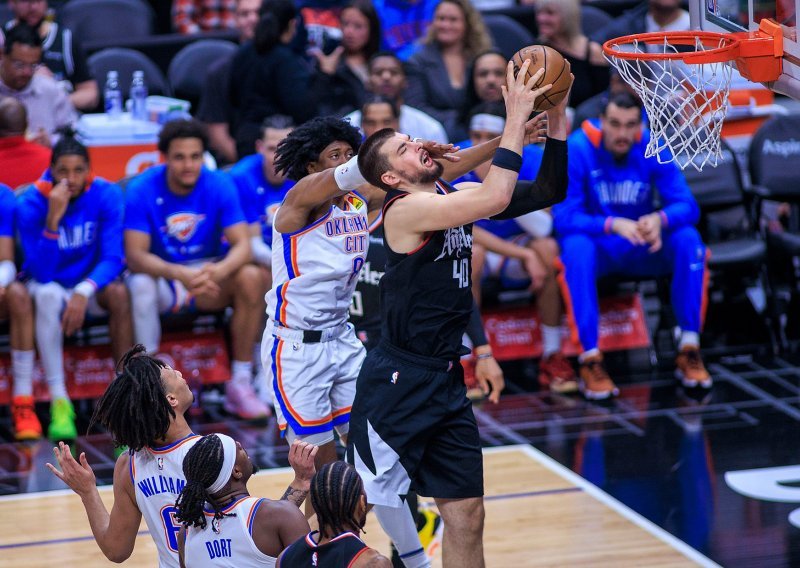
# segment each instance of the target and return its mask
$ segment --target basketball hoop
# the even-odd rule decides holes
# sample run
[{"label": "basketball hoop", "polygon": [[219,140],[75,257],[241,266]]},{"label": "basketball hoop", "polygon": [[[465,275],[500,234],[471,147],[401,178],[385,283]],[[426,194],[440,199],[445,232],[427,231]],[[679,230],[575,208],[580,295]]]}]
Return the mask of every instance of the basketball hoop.
[{"label": "basketball hoop", "polygon": [[753,82],[773,82],[781,75],[783,54],[781,26],[764,19],[756,32],[722,33],[699,31],[660,32],[629,35],[607,41],[603,46],[604,55],[642,100],[650,125],[651,133],[645,156],[656,157],[661,164],[675,160],[682,169],[690,164],[700,171],[707,163],[715,166],[721,156],[720,137],[723,121],[727,113],[733,62],[744,77]]}]

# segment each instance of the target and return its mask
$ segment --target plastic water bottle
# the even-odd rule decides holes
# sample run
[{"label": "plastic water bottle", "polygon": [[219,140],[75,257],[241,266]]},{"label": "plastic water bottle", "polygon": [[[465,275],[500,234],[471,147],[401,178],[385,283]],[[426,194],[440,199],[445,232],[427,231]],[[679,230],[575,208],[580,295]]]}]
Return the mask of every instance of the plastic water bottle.
[{"label": "plastic water bottle", "polygon": [[118,119],[122,113],[122,93],[119,86],[118,71],[108,71],[107,78],[104,90],[104,106],[106,115],[111,119]]},{"label": "plastic water bottle", "polygon": [[132,82],[130,87],[129,96],[131,103],[131,111],[133,120],[148,120],[146,106],[146,99],[148,95],[148,90],[144,78],[144,71],[138,70],[133,72]]}]

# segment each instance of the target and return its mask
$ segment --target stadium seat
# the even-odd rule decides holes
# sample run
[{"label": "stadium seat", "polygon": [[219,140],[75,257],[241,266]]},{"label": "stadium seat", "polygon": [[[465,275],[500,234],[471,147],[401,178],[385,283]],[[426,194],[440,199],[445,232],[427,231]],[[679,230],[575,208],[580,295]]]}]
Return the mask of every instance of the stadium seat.
[{"label": "stadium seat", "polygon": [[529,31],[520,24],[511,18],[507,16],[499,14],[486,14],[483,19],[493,39],[493,44],[509,59],[513,56],[515,52],[524,47],[534,43],[533,38]]},{"label": "stadium seat", "polygon": [[586,36],[591,36],[599,30],[603,28],[612,21],[613,17],[603,10],[597,7],[584,5],[585,6],[581,6],[581,23],[582,31]]},{"label": "stadium seat", "polygon": [[[721,299],[721,306],[745,305],[752,306],[748,311],[751,315],[761,313],[757,320],[769,341],[774,342],[774,313],[771,298],[771,285],[766,268],[767,246],[758,230],[753,193],[744,185],[741,171],[731,148],[723,140],[721,159],[715,167],[707,165],[701,172],[689,166],[683,172],[701,211],[701,216],[698,228],[710,254],[708,265],[710,272],[709,296]],[[731,322],[726,323],[724,333],[739,331],[743,337],[752,332],[752,324],[742,317],[739,322],[743,329],[730,330]],[[758,306],[747,290],[760,289],[764,291],[764,303]]]},{"label": "stadium seat", "polygon": [[154,13],[152,7],[142,0],[70,0],[59,12],[59,19],[64,25],[72,30],[75,37],[80,38],[83,44],[95,41],[111,41],[153,35],[154,19]]},{"label": "stadium seat", "polygon": [[91,74],[97,81],[100,87],[101,98],[108,71],[114,70],[118,71],[120,86],[124,98],[127,98],[133,72],[137,70],[144,70],[145,80],[150,95],[170,95],[169,87],[163,74],[160,70],[149,58],[137,51],[123,48],[109,48],[96,53],[89,57],[88,63]]},{"label": "stadium seat", "polygon": [[167,76],[171,92],[177,97],[192,102],[193,106],[199,100],[204,87],[208,70],[216,60],[231,56],[239,47],[232,42],[214,39],[198,40],[188,45],[179,51],[173,59],[169,66]]},{"label": "stadium seat", "polygon": [[800,183],[800,142],[797,137],[800,130],[800,113],[786,116],[776,116],[764,122],[753,137],[749,151],[749,169],[753,185],[757,189],[760,200],[790,204],[788,220],[781,230],[770,230],[766,231],[770,272],[775,289],[775,300],[781,307],[776,308],[776,312],[788,314],[789,320],[781,322],[781,345],[786,346],[784,332],[791,336],[800,336]]}]

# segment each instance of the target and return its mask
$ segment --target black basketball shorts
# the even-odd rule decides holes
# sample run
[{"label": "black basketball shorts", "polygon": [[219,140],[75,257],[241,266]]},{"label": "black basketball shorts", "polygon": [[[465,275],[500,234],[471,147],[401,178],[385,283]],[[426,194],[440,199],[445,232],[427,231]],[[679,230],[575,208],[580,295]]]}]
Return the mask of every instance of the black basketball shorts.
[{"label": "black basketball shorts", "polygon": [[348,461],[355,465],[364,482],[368,503],[377,505],[402,506],[401,496],[412,490],[423,496],[456,499],[483,496],[483,462],[479,434],[471,404],[467,397],[460,363],[427,358],[403,351],[382,341],[377,348],[368,353],[357,380],[355,400],[351,412],[347,454]]}]

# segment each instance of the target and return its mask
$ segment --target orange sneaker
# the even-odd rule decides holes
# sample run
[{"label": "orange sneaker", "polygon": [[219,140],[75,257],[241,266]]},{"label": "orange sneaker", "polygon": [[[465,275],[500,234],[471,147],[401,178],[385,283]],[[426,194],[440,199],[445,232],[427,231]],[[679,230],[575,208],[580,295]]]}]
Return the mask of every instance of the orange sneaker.
[{"label": "orange sneaker", "polygon": [[16,440],[21,441],[32,440],[36,440],[42,437],[42,426],[35,412],[34,404],[34,400],[32,396],[15,396],[12,401],[12,413],[13,427]]},{"label": "orange sneaker", "polygon": [[539,374],[538,378],[540,386],[556,393],[563,394],[576,392],[578,388],[575,372],[569,361],[563,354],[557,352],[542,358],[539,364]]},{"label": "orange sneaker", "polygon": [[687,345],[682,348],[676,359],[676,366],[675,375],[680,380],[684,387],[689,388],[701,387],[706,389],[711,388],[713,381],[706,369],[702,360],[699,348],[695,346]]},{"label": "orange sneaker", "polygon": [[603,366],[603,355],[599,353],[589,357],[580,362],[580,390],[587,399],[594,400],[603,400],[619,394],[619,390],[614,383]]}]

